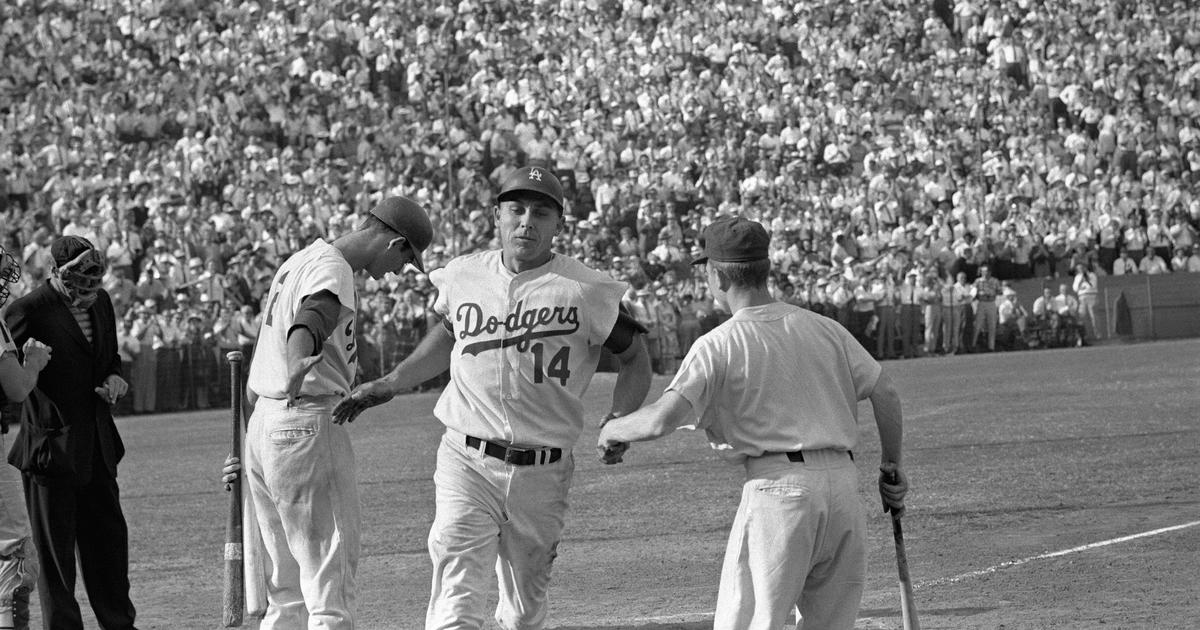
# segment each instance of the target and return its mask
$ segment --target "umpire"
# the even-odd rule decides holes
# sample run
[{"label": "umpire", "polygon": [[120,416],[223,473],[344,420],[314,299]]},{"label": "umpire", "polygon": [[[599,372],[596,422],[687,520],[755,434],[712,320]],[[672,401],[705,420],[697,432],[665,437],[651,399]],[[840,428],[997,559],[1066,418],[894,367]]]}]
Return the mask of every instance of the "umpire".
[{"label": "umpire", "polygon": [[129,596],[127,524],[120,505],[116,468],[125,451],[110,408],[127,390],[117,350],[115,316],[111,300],[100,284],[107,260],[87,239],[65,235],[51,244],[54,266],[51,279],[11,304],[5,318],[18,348],[33,337],[53,348],[53,356],[39,376],[37,386],[57,406],[72,438],[68,454],[73,474],[58,477],[24,474],[24,487],[32,528],[32,537],[42,564],[38,588],[45,628],[49,630],[82,630],[84,624],[75,595],[77,554],[89,602],[101,627],[107,630],[134,629],[135,610]]},{"label": "umpire", "polygon": [[882,470],[897,473],[896,485],[879,483],[886,506],[901,511],[908,484],[900,469],[902,428],[900,401],[889,377],[866,351],[838,322],[773,299],[767,290],[769,236],[761,224],[740,218],[715,221],[702,235],[703,255],[694,264],[706,264],[707,284],[719,303],[728,307],[733,317],[696,341],[672,382],[657,402],[602,427],[598,447],[606,464],[620,460],[608,454],[620,443],[658,438],[679,427],[704,428],[715,450],[746,469],[746,481],[726,551],[714,621],[714,630],[781,628],[798,605],[806,628],[852,629],[862,594],[866,564],[864,507],[857,493],[858,476],[852,453],[858,441],[857,401],[870,398],[882,447]]}]

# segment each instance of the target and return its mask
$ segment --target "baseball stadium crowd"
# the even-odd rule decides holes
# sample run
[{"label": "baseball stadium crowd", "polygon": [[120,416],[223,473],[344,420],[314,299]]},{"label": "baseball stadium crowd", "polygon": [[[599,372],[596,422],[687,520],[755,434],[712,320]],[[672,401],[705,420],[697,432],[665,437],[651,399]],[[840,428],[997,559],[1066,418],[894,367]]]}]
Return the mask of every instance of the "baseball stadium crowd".
[{"label": "baseball stadium crowd", "polygon": [[[455,255],[491,247],[495,185],[520,164],[552,168],[566,187],[568,208],[558,250],[632,282],[628,305],[649,329],[656,370],[670,373],[693,339],[721,319],[690,261],[699,229],[721,214],[758,219],[773,233],[774,294],[839,319],[879,358],[1005,347],[1006,332],[1052,321],[1077,322],[1076,342],[1093,335],[1097,274],[1200,272],[1200,27],[1193,3],[1073,0],[667,2],[663,0],[218,2],[197,0],[7,0],[0,10],[0,239],[22,263],[24,292],[45,280],[52,261],[47,246],[56,235],[82,235],[108,254],[107,277],[132,391],[126,412],[161,411],[221,404],[223,352],[253,347],[260,305],[278,263],[316,238],[335,239],[386,195],[407,195],[428,208],[436,236],[425,263],[434,270]],[[363,377],[376,378],[411,350],[433,318],[429,278],[415,272],[360,286]],[[1060,290],[1031,305],[1017,304],[1003,282],[1045,277]]]}]

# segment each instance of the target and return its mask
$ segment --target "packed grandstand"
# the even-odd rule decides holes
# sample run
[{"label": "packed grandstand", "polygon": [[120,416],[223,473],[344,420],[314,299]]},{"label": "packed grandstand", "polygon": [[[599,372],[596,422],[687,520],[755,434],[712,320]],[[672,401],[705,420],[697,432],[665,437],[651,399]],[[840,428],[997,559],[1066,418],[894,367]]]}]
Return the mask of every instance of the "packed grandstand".
[{"label": "packed grandstand", "polygon": [[[981,266],[1000,282],[1040,277],[1065,288],[1053,307],[1016,303],[1002,287],[982,291],[999,302],[999,326],[1061,315],[1079,323],[1077,342],[1095,334],[1086,310],[1099,274],[1200,272],[1196,243],[1200,220],[1200,10],[1190,3],[1091,0],[714,2],[582,0],[343,1],[9,0],[0,5],[0,223],[4,247],[24,265],[19,295],[48,277],[50,240],[61,234],[83,235],[108,253],[106,285],[121,318],[122,354],[133,376],[127,411],[159,411],[221,403],[221,353],[253,345],[260,303],[277,263],[316,238],[334,239],[387,194],[410,195],[430,211],[436,231],[427,266],[494,244],[491,211],[497,181],[517,166],[536,163],[556,172],[567,190],[566,226],[557,248],[631,283],[628,305],[649,327],[658,371],[667,373],[695,337],[721,319],[690,262],[698,231],[716,216],[737,214],[761,221],[773,233],[774,294],[840,320],[881,358],[957,352],[989,346],[976,332]],[[409,273],[360,286],[362,369],[368,378],[388,368],[412,348],[431,321],[432,288],[425,276]]]}]

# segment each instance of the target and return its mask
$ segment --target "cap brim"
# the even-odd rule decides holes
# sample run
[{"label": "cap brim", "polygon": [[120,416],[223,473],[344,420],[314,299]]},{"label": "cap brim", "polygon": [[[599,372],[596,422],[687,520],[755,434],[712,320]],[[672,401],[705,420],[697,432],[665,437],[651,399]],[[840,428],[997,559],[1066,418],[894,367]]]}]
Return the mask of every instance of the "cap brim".
[{"label": "cap brim", "polygon": [[[409,261],[409,264],[416,268],[420,273],[425,273],[425,266],[423,261],[422,252],[417,251],[414,247],[413,249],[414,253],[414,257]],[[408,245],[412,247],[411,244]]]},{"label": "cap brim", "polygon": [[709,258],[708,256],[703,256],[692,260],[691,265],[695,265],[704,264],[708,262]]},{"label": "cap brim", "polygon": [[564,207],[562,202],[551,193],[537,188],[529,187],[510,190],[500,193],[497,197],[498,202],[509,200],[524,192],[528,192],[537,194],[552,202],[560,213],[564,213]]}]

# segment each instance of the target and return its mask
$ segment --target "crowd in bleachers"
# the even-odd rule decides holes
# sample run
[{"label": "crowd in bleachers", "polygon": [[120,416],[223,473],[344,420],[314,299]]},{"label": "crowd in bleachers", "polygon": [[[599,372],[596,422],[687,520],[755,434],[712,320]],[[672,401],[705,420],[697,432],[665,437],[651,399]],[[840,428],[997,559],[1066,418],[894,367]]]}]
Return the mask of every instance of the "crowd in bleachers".
[{"label": "crowd in bleachers", "polygon": [[[493,246],[490,209],[497,181],[519,164],[541,164],[557,172],[568,193],[567,226],[558,248],[632,282],[629,304],[650,325],[658,369],[667,372],[696,336],[720,320],[701,281],[688,264],[699,228],[719,214],[739,214],[762,221],[773,233],[774,293],[840,319],[878,356],[949,352],[976,346],[972,315],[951,331],[954,299],[978,306],[978,297],[954,295],[958,272],[970,286],[985,263],[999,281],[1058,277],[1084,303],[1090,274],[1200,272],[1196,243],[1200,220],[1200,10],[1188,2],[1112,0],[806,1],[528,0],[388,1],[7,0],[0,10],[0,238],[23,262],[26,289],[47,277],[49,240],[60,234],[84,235],[109,254],[107,287],[119,311],[138,412],[213,404],[220,364],[203,356],[253,345],[258,308],[277,263],[315,238],[336,238],[385,195],[404,193],[427,207],[436,230],[427,265],[435,269],[453,255]],[[360,287],[366,376],[388,368],[415,343],[430,322],[431,285],[414,272]],[[914,309],[908,284],[924,289]]]}]

